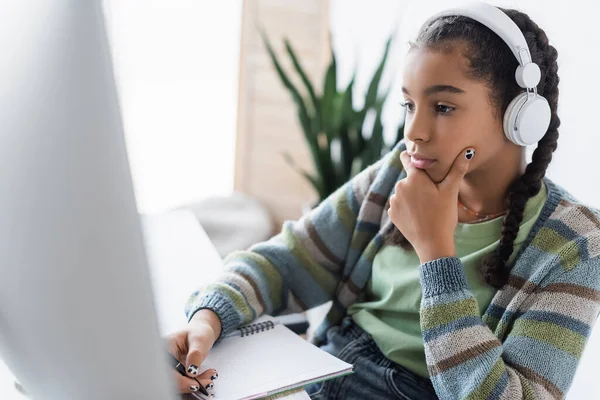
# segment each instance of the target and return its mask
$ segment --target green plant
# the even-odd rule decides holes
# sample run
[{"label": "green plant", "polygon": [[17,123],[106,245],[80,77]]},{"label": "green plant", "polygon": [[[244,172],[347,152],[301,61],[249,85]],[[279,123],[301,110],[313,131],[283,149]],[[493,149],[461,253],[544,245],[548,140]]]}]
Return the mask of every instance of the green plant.
[{"label": "green plant", "polygon": [[318,193],[320,202],[362,170],[375,162],[404,136],[404,122],[400,124],[395,140],[389,146],[385,143],[381,118],[382,110],[388,95],[389,89],[380,94],[379,86],[392,41],[391,37],[387,40],[383,56],[369,84],[362,108],[356,109],[353,104],[353,95],[356,73],[344,90],[338,92],[337,83],[336,58],[333,49],[331,53],[331,62],[327,69],[321,93],[317,93],[314,86],[306,74],[288,39],[284,40],[286,51],[307,93],[302,95],[282,67],[264,31],[261,31],[262,38],[279,78],[292,97],[297,107],[298,118],[314,164],[315,175],[299,168],[289,153],[282,154],[290,166],[305,177]]}]

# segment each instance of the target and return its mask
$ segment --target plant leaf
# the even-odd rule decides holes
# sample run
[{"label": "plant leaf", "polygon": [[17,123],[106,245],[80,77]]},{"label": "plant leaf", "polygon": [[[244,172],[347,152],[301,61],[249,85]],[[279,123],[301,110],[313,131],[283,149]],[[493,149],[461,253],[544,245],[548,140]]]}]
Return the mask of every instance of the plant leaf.
[{"label": "plant leaf", "polygon": [[298,112],[298,117],[314,163],[317,171],[321,176],[322,181],[325,182],[324,178],[327,173],[327,162],[319,148],[318,137],[318,131],[314,131],[315,124],[311,119],[304,101],[302,97],[283,69],[272,47],[264,30],[261,30],[261,35],[266,48],[278,75],[284,86],[287,88],[296,104]]},{"label": "plant leaf", "polygon": [[[279,77],[283,84],[289,91],[298,108],[303,127],[304,127],[305,123],[308,123],[307,127],[310,127],[310,118],[304,101],[298,90],[291,81],[282,67],[264,31],[260,31],[268,53]],[[311,132],[310,130],[304,132],[310,136]]]},{"label": "plant leaf", "polygon": [[320,170],[322,180],[325,190],[331,193],[337,185],[336,173],[331,158],[331,149],[330,144],[335,135],[333,131],[332,121],[332,117],[335,111],[335,106],[338,96],[336,85],[337,80],[336,73],[336,59],[332,49],[331,56],[331,61],[326,73],[322,97],[320,102],[321,106],[321,131],[318,133],[325,133],[326,143],[322,143],[319,148],[322,149],[322,164]]},{"label": "plant leaf", "polygon": [[389,37],[386,43],[383,56],[377,69],[373,76],[367,91],[364,107],[362,113],[365,114],[370,108],[374,107],[377,101],[378,97],[377,95],[380,81],[383,74],[384,69],[387,59],[392,40],[392,37]]},{"label": "plant leaf", "polygon": [[317,192],[321,200],[326,199],[327,195],[322,184],[317,177],[314,176],[299,167],[295,162],[289,152],[283,152],[282,154],[285,160],[290,166],[294,170],[301,175],[310,182],[313,187]]},{"label": "plant leaf", "polygon": [[322,97],[322,115],[321,128],[327,132],[331,132],[330,120],[334,107],[334,98],[337,93],[336,60],[335,55],[332,50],[331,57],[331,61],[326,73]]},{"label": "plant leaf", "polygon": [[383,151],[385,145],[383,135],[383,129],[381,117],[382,111],[380,107],[377,113],[373,126],[372,134],[370,138],[366,147],[361,155],[361,159],[360,170],[364,169],[375,162],[381,158]]},{"label": "plant leaf", "polygon": [[294,51],[291,44],[288,39],[285,39],[285,44],[287,52],[290,57],[294,66],[306,88],[312,101],[312,106],[316,113],[317,118],[320,124],[320,111],[319,100],[317,97],[313,86],[305,72]]},{"label": "plant leaf", "polygon": [[405,119],[405,117],[404,117],[399,126],[397,130],[397,132],[395,140],[393,144],[392,143],[392,147],[396,145],[398,143],[403,139],[404,139]]},{"label": "plant leaf", "polygon": [[354,76],[347,86],[343,96],[342,105],[335,123],[335,129],[340,139],[341,148],[342,152],[341,155],[342,171],[347,179],[351,174],[353,160],[355,156],[355,146],[357,132],[354,128],[354,119],[355,113],[353,107],[353,91],[355,78]]}]

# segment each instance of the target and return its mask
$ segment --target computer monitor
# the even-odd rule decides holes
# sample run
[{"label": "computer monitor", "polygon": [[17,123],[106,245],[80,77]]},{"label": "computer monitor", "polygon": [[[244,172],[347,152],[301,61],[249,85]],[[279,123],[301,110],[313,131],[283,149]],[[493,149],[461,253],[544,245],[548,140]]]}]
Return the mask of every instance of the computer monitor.
[{"label": "computer monitor", "polygon": [[102,9],[101,0],[17,0],[3,3],[0,30],[0,198],[0,356],[34,399],[88,400],[147,399],[177,399],[163,341],[159,333],[148,268],[135,201]]}]

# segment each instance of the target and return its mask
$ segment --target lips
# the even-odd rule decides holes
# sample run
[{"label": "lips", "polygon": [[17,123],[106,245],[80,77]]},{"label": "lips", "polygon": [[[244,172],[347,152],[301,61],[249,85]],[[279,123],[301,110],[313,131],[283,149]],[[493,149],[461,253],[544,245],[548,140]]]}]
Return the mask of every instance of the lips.
[{"label": "lips", "polygon": [[409,153],[409,154],[411,158],[411,164],[415,167],[420,169],[424,169],[429,168],[432,164],[436,162],[436,160],[434,159],[428,158],[420,154],[416,153]]}]

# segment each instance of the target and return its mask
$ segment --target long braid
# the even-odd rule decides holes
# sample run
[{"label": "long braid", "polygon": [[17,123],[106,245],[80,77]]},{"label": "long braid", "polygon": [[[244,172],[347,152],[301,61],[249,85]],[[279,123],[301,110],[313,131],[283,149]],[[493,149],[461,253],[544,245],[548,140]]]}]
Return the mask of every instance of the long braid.
[{"label": "long braid", "polygon": [[528,199],[538,194],[542,186],[542,182],[553,154],[557,147],[558,131],[560,120],[557,114],[559,83],[557,58],[558,54],[555,48],[549,44],[548,38],[544,31],[535,24],[526,14],[512,10],[503,10],[517,25],[523,32],[531,52],[533,61],[538,63],[542,72],[542,76],[537,88],[539,93],[548,99],[551,110],[551,121],[547,132],[539,142],[523,175],[514,181],[508,192],[508,212],[504,220],[500,242],[495,252],[484,258],[482,268],[482,276],[487,283],[497,288],[501,288],[507,282],[511,267],[506,264],[513,252],[515,240],[518,234],[524,211]]}]

